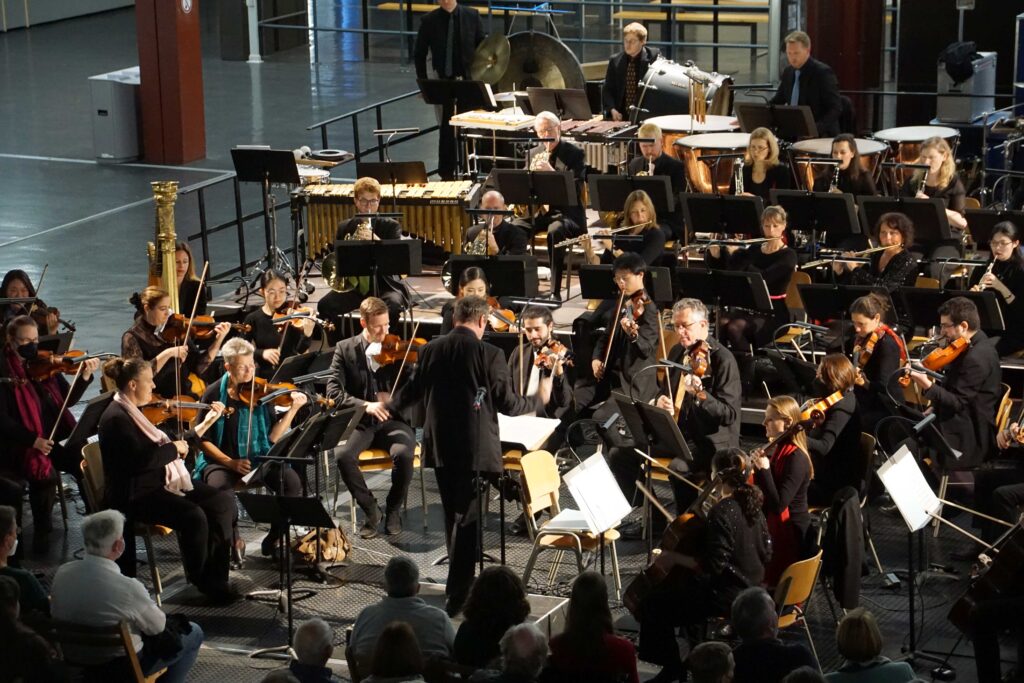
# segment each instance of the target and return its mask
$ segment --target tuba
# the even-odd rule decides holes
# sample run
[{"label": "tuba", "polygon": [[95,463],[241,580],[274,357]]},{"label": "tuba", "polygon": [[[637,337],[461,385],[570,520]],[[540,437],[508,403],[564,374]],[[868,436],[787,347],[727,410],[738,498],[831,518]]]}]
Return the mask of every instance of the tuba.
[{"label": "tuba", "polygon": [[[355,290],[360,284],[360,276],[343,276],[337,272],[336,254],[332,252],[325,257],[321,266],[321,270],[324,280],[332,290],[341,293],[345,293]],[[356,225],[355,230],[345,236],[343,240],[352,240],[371,241],[377,239],[372,229],[371,219],[367,218]]]}]

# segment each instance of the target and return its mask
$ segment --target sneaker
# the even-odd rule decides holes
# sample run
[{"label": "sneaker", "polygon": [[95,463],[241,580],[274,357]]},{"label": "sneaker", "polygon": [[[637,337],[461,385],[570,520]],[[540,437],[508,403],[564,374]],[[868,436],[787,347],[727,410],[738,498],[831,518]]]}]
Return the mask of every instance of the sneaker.
[{"label": "sneaker", "polygon": [[360,537],[364,539],[372,539],[379,535],[379,528],[382,516],[381,511],[378,505],[374,503],[372,509],[367,512],[366,517],[359,531]]},{"label": "sneaker", "polygon": [[402,527],[401,513],[399,509],[395,508],[387,511],[385,519],[385,534],[391,536],[401,533]]}]

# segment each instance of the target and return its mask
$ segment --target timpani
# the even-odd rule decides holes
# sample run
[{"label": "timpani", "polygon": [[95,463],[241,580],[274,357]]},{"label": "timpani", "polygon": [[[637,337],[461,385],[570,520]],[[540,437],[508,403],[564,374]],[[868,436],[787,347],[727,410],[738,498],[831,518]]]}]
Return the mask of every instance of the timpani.
[{"label": "timpani", "polygon": [[[815,138],[796,142],[792,145],[791,166],[796,177],[798,185],[803,184],[802,189],[812,190],[815,179],[821,173],[815,173],[815,165],[795,160],[802,157],[816,157],[831,158],[833,138]],[[880,166],[886,152],[889,148],[886,143],[876,140],[860,138],[855,138],[856,144],[862,169],[870,173],[872,177],[877,179]],[[833,169],[829,168],[827,172],[831,173]]]},{"label": "timpani", "polygon": [[659,126],[662,131],[663,152],[677,159],[676,141],[691,134],[706,133],[729,132],[738,130],[739,126],[734,116],[712,115],[707,115],[704,122],[693,120],[691,116],[687,114],[671,115],[659,116],[646,119],[643,123],[652,123]]},{"label": "timpani", "polygon": [[[925,125],[923,126],[908,126],[885,129],[875,132],[872,137],[889,145],[892,159],[900,163],[913,163],[919,158],[921,144],[930,137],[939,137],[945,139],[949,144],[955,156],[959,135],[957,130],[949,127]],[[899,169],[901,172],[897,176],[901,185],[913,174],[913,169]]]}]

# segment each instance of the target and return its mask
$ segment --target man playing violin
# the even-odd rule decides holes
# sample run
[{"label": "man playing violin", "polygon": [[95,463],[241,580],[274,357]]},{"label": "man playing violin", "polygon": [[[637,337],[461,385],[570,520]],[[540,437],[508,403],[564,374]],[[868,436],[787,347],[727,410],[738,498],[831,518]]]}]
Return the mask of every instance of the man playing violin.
[{"label": "man playing violin", "polygon": [[945,302],[938,310],[940,318],[940,333],[950,350],[953,343],[961,339],[967,342],[965,349],[958,355],[949,354],[953,358],[944,368],[944,379],[940,385],[926,374],[918,371],[910,371],[910,377],[932,404],[931,408],[937,415],[936,426],[951,447],[962,454],[956,464],[960,467],[978,465],[992,451],[995,440],[995,420],[997,407],[1001,396],[1001,371],[999,357],[992,340],[980,328],[980,317],[975,304],[967,298],[955,297]]},{"label": "man playing violin", "polygon": [[560,418],[567,413],[572,401],[571,387],[565,375],[564,366],[567,350],[553,338],[554,323],[550,309],[540,306],[530,306],[523,311],[521,318],[526,342],[521,364],[518,347],[513,350],[508,359],[508,367],[517,393],[531,398],[537,395],[541,377],[550,375],[553,379],[551,397],[545,405],[537,410],[538,417]]},{"label": "man playing violin", "polygon": [[[28,481],[30,505],[33,513],[35,536],[32,544],[37,552],[44,552],[48,545],[48,535],[52,528],[51,515],[60,472],[67,472],[80,481],[80,453],[62,446],[59,441],[69,436],[76,423],[68,409],[80,400],[99,366],[99,359],[82,360],[81,371],[71,385],[60,373],[42,381],[30,380],[30,365],[37,359],[39,334],[36,321],[25,314],[12,318],[6,329],[7,340],[0,358],[0,378],[11,380],[0,384],[0,472],[13,481]],[[20,495],[15,507],[20,516]]]},{"label": "man playing violin", "polygon": [[412,476],[416,438],[412,428],[400,413],[388,410],[386,406],[394,389],[400,366],[406,380],[411,369],[407,363],[396,363],[382,366],[375,358],[389,331],[389,305],[377,297],[368,297],[359,305],[361,333],[336,344],[331,367],[332,373],[327,386],[327,396],[343,408],[365,405],[365,416],[345,444],[336,450],[338,468],[342,479],[366,517],[359,533],[364,539],[378,536],[382,513],[359,468],[358,457],[362,451],[373,448],[386,451],[393,461],[391,486],[385,502],[385,532],[392,536],[401,532],[401,510]]},{"label": "man playing violin", "polygon": [[[220,380],[210,385],[202,397],[203,403],[212,404],[219,402],[228,408],[223,419],[215,423],[200,443],[201,452],[197,457],[192,477],[220,490],[234,490],[255,465],[259,470],[242,486],[263,484],[278,495],[296,497],[302,494],[302,483],[297,471],[277,463],[259,461],[292,425],[298,412],[308,401],[303,392],[290,393],[291,405],[285,412],[277,414],[271,404],[261,404],[252,389],[256,370],[253,345],[237,336],[223,345],[224,372]],[[262,542],[261,551],[266,556],[270,555],[284,529],[272,527]],[[240,561],[243,549],[236,531],[234,542],[235,561]]]}]

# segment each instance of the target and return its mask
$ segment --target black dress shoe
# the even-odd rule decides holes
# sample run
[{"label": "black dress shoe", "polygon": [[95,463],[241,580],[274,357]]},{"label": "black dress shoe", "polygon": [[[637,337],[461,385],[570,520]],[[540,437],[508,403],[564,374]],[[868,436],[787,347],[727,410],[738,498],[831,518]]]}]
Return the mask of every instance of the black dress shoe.
[{"label": "black dress shoe", "polygon": [[360,537],[364,539],[371,539],[379,536],[379,528],[382,516],[381,511],[378,505],[374,503],[372,509],[367,512],[366,517],[359,531]]},{"label": "black dress shoe", "polygon": [[273,533],[269,533],[261,542],[261,554],[265,557],[272,557],[277,556],[279,547],[279,536]]},{"label": "black dress shoe", "polygon": [[397,509],[387,510],[385,518],[385,534],[391,536],[401,534],[402,529],[401,510]]},{"label": "black dress shoe", "polygon": [[225,581],[207,585],[198,585],[197,587],[203,594],[208,605],[227,605],[239,600],[242,596],[229,582]]}]

